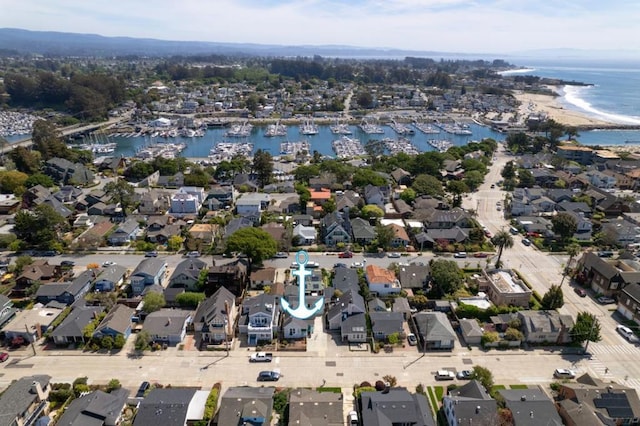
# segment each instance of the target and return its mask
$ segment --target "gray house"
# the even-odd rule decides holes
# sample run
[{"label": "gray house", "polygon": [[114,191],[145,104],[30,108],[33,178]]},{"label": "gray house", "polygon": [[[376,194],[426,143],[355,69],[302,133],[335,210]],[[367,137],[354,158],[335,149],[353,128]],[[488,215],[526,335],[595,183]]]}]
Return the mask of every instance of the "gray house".
[{"label": "gray house", "polygon": [[46,304],[54,300],[62,304],[70,305],[84,296],[89,290],[95,277],[95,272],[92,270],[85,270],[70,282],[43,284],[38,289],[35,297],[38,303]]},{"label": "gray house", "polygon": [[235,295],[224,287],[220,287],[215,293],[200,303],[195,313],[193,322],[194,326],[196,346],[200,347],[207,344],[218,344],[227,340],[229,331],[229,323],[234,324],[235,320]]},{"label": "gray house", "polygon": [[340,426],[344,425],[343,408],[343,395],[330,392],[319,392],[315,390],[299,388],[292,390],[289,396],[289,425],[306,425]]},{"label": "gray house", "polygon": [[186,335],[187,326],[191,323],[192,319],[191,312],[177,309],[163,309],[153,312],[147,315],[144,321],[143,330],[148,333],[154,343],[168,344],[173,346],[182,342]]},{"label": "gray house", "polygon": [[[194,388],[153,388],[145,397],[140,404],[132,426],[183,426],[202,419],[204,411],[204,404],[206,400],[207,391],[199,391]],[[203,399],[202,397],[203,392],[205,394]]]},{"label": "gray house", "polygon": [[117,265],[112,265],[105,268],[102,271],[98,276],[95,282],[95,290],[101,292],[107,292],[114,291],[115,289],[123,284],[126,276],[127,268],[123,266],[115,264]]},{"label": "gray house", "polygon": [[424,349],[441,350],[453,350],[457,337],[446,315],[441,312],[420,312],[414,315],[414,320],[418,328],[418,332],[422,341],[424,342]]},{"label": "gray house", "polygon": [[16,310],[13,306],[13,302],[8,297],[4,295],[0,295],[0,328],[16,314]]},{"label": "gray house", "polygon": [[110,245],[124,245],[129,243],[135,240],[136,236],[140,229],[138,221],[132,218],[128,218],[125,222],[121,223],[113,233],[108,237],[108,241]]},{"label": "gray house", "polygon": [[362,415],[361,420],[363,425],[370,426],[405,425],[418,426],[436,426],[428,401],[425,396],[421,394],[412,394],[405,388],[398,388],[389,389],[381,392],[361,392],[361,399]]},{"label": "gray house", "polygon": [[62,425],[81,425],[104,426],[114,426],[119,425],[122,417],[121,415],[126,404],[129,393],[128,389],[120,388],[107,393],[97,390],[73,400],[66,408],[63,414],[59,419],[57,424]]},{"label": "gray house", "polygon": [[161,285],[166,271],[167,265],[164,260],[157,258],[146,258],[140,262],[129,278],[132,290],[134,295],[139,295],[143,293],[145,286],[156,285]]},{"label": "gray house", "polygon": [[63,158],[56,157],[46,161],[44,168],[44,173],[49,176],[55,181],[60,184],[81,185],[86,185],[93,182],[94,178],[94,174],[82,164],[78,163],[73,163]]},{"label": "gray house", "polygon": [[29,419],[38,419],[43,413],[48,406],[47,401],[51,388],[50,383],[51,377],[47,375],[34,375],[24,377],[11,383],[7,389],[0,396],[0,425],[4,426],[23,425],[28,424]]},{"label": "gray house", "polygon": [[116,304],[109,312],[96,328],[93,334],[94,337],[99,338],[110,336],[114,338],[118,335],[122,335],[125,339],[128,338],[131,333],[132,318],[135,312],[133,309],[121,304]]},{"label": "gray house", "polygon": [[95,320],[98,315],[104,311],[103,306],[74,306],[70,314],[51,332],[51,337],[56,345],[66,345],[74,343],[84,343],[85,341],[83,330],[88,325]]},{"label": "gray house", "polygon": [[371,321],[373,337],[377,340],[386,340],[391,334],[397,334],[400,338],[404,338],[404,332],[403,328],[404,318],[403,314],[399,312],[370,312],[369,316]]},{"label": "gray house", "polygon": [[224,426],[235,426],[246,425],[265,426],[270,424],[273,408],[273,397],[275,393],[275,387],[251,387],[243,386],[241,387],[230,387],[222,396],[220,402],[220,408],[213,420],[213,425]]},{"label": "gray house", "polygon": [[173,273],[170,277],[168,287],[173,288],[184,288],[190,291],[196,291],[199,278],[202,270],[208,267],[207,263],[197,258],[188,258],[179,263],[175,268]]}]

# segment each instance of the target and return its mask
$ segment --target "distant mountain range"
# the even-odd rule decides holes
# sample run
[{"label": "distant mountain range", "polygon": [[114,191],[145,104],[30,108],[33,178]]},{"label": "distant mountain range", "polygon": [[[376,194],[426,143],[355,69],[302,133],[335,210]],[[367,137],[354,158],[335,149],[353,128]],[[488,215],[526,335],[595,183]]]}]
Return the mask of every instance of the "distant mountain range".
[{"label": "distant mountain range", "polygon": [[527,58],[538,58],[572,60],[580,60],[597,58],[608,59],[614,58],[623,59],[639,58],[640,54],[635,51],[597,51],[574,49],[543,49],[502,54],[425,51],[379,48],[367,48],[343,45],[293,46],[241,43],[228,43],[193,41],[178,41],[125,37],[106,37],[101,35],[43,31],[36,31],[8,28],[0,28],[0,55],[14,55],[35,54],[57,56],[164,56],[215,55],[242,56],[311,57],[316,55],[325,57],[401,59],[408,56],[452,59],[483,60],[504,59],[513,62]]}]

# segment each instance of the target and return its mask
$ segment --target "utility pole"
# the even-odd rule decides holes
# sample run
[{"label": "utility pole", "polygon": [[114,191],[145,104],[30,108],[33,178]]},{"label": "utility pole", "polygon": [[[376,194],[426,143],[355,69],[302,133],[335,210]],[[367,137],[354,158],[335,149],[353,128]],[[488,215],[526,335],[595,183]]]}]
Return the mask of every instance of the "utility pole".
[{"label": "utility pole", "polygon": [[587,336],[586,343],[583,353],[584,354],[588,353],[587,352],[590,341],[590,339],[593,333],[593,331],[595,327],[597,319],[598,318],[594,315],[590,330],[589,331],[589,335]]}]

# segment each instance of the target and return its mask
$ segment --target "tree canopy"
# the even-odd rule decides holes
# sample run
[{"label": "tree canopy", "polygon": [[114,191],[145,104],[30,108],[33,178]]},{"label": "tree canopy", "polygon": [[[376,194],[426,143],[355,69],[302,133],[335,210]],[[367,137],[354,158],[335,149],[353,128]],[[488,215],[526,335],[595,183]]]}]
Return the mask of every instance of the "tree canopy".
[{"label": "tree canopy", "polygon": [[119,204],[122,209],[123,215],[127,216],[127,212],[133,204],[134,196],[134,187],[125,180],[118,178],[115,181],[109,182],[104,186],[104,191],[109,197],[111,202]]},{"label": "tree canopy", "polygon": [[237,231],[227,238],[226,247],[227,252],[236,252],[243,253],[249,258],[249,264],[259,263],[263,260],[273,257],[277,251],[278,247],[277,243],[269,233],[260,228],[248,227]]},{"label": "tree canopy", "polygon": [[514,246],[514,241],[512,235],[508,231],[502,230],[494,235],[491,240],[492,244],[498,248],[498,255],[497,259],[495,263],[496,268],[500,268],[502,266],[501,257],[505,248],[510,248]]},{"label": "tree canopy", "polygon": [[575,324],[571,331],[572,339],[574,343],[582,344],[586,341],[594,342],[599,342],[601,339],[601,326],[599,321],[594,314],[587,312],[579,312],[576,318]]},{"label": "tree canopy", "polygon": [[439,259],[431,261],[431,276],[434,284],[440,291],[442,295],[451,294],[461,288],[464,282],[464,274],[455,261],[449,260]]},{"label": "tree canopy", "polygon": [[40,204],[31,211],[27,210],[20,210],[15,216],[14,230],[19,238],[25,242],[30,246],[45,249],[50,249],[59,244],[59,233],[63,231],[67,225],[67,221],[48,204]]},{"label": "tree canopy", "polygon": [[549,289],[544,295],[541,302],[543,309],[548,310],[553,310],[558,309],[562,307],[564,303],[563,293],[561,287],[556,285],[552,285]]},{"label": "tree canopy", "polygon": [[143,308],[146,313],[151,313],[159,310],[165,306],[166,302],[163,294],[154,292],[148,292],[143,298],[144,306]]},{"label": "tree canopy", "polygon": [[428,195],[436,197],[440,197],[444,195],[444,191],[443,186],[441,181],[435,177],[427,174],[419,174],[415,179],[411,187],[415,191],[416,195]]},{"label": "tree canopy", "polygon": [[572,238],[577,230],[577,222],[575,218],[569,214],[561,212],[551,218],[553,232],[559,235],[564,245],[570,238]]}]

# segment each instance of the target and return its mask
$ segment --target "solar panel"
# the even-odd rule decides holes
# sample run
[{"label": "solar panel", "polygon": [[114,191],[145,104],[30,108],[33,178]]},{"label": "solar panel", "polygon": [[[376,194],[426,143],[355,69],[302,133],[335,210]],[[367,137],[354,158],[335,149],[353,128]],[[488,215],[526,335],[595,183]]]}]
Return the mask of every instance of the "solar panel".
[{"label": "solar panel", "polygon": [[594,405],[598,408],[606,409],[610,418],[633,418],[634,416],[633,411],[630,406],[626,393],[602,393],[599,398],[594,399]]}]

